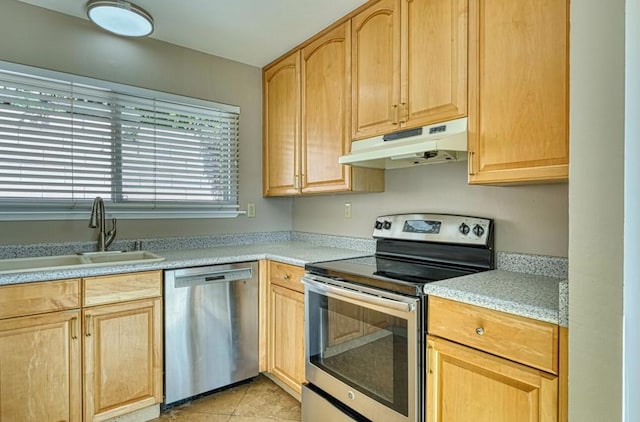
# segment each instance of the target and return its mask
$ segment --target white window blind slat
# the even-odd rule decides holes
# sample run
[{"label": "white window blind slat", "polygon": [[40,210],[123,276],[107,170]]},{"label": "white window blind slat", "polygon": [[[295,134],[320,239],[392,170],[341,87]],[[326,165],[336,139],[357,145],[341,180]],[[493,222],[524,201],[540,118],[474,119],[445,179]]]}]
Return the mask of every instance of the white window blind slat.
[{"label": "white window blind slat", "polygon": [[108,206],[125,209],[129,212],[163,209],[193,211],[203,215],[238,210],[238,164],[239,112],[231,106],[209,107],[201,100],[167,101],[160,96],[139,96],[139,88],[134,94],[100,86],[100,80],[93,86],[60,78],[44,78],[38,68],[34,75],[0,62],[0,215],[4,208],[25,210],[31,213],[76,209],[87,204],[97,195],[112,203]]}]

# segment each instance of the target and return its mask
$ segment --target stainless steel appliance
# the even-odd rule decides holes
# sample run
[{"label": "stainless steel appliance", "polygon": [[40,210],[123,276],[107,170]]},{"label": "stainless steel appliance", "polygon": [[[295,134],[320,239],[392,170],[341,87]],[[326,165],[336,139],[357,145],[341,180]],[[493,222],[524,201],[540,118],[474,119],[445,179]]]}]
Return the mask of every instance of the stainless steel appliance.
[{"label": "stainless steel appliance", "polygon": [[321,409],[326,420],[342,420],[398,422],[424,421],[425,373],[426,299],[423,292],[424,285],[430,282],[492,269],[494,265],[493,240],[493,223],[491,219],[453,215],[431,214],[404,214],[378,217],[372,234],[376,239],[376,254],[369,257],[307,264],[304,279],[305,289],[306,378],[310,382],[303,392],[303,422],[315,422],[316,412]]},{"label": "stainless steel appliance", "polygon": [[258,375],[258,263],[251,262],[180,269],[165,272],[165,406],[199,394],[235,383]]}]

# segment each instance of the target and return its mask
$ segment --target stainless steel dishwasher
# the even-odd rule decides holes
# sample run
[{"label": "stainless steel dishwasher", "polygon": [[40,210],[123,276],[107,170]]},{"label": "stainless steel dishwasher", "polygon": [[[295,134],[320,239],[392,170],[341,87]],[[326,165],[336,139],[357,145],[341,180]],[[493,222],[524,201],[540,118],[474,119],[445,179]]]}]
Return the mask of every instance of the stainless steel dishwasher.
[{"label": "stainless steel dishwasher", "polygon": [[253,377],[258,376],[258,266],[256,262],[241,263],[189,268],[165,271],[165,406],[193,396]]}]

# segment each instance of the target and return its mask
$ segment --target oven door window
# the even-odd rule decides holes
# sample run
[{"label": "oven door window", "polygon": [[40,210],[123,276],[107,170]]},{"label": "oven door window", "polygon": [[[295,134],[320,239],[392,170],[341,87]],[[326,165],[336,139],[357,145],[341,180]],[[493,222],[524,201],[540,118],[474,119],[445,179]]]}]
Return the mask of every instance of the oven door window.
[{"label": "oven door window", "polygon": [[310,339],[309,362],[323,371],[380,403],[404,415],[408,415],[408,389],[410,381],[408,366],[410,359],[407,320],[381,310],[359,305],[356,302],[308,291],[310,322],[315,329],[310,330]]}]

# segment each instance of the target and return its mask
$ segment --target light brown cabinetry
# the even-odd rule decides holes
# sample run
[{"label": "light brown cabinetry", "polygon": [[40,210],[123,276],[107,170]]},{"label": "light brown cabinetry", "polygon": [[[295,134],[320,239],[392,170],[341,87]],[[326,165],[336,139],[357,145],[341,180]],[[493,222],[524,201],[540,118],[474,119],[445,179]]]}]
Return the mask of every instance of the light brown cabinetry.
[{"label": "light brown cabinetry", "polygon": [[45,421],[67,421],[74,422],[82,420],[81,369],[81,346],[78,337],[80,331],[79,310],[73,310],[0,320],[0,420],[12,421],[36,422]]},{"label": "light brown cabinetry", "polygon": [[467,2],[462,0],[383,0],[374,4],[352,18],[352,65],[353,87],[352,138],[359,139],[465,116],[467,111]]},{"label": "light brown cabinetry", "polygon": [[61,421],[78,422],[82,420],[82,413],[80,319],[80,279],[33,283],[0,287],[0,419],[10,421]]},{"label": "light brown cabinetry", "polygon": [[525,1],[495,0],[469,0],[469,183],[499,184],[566,180],[568,176],[569,147],[568,142],[568,28],[569,8],[568,1],[544,0]]},{"label": "light brown cabinetry", "polygon": [[301,279],[304,273],[303,268],[272,261],[269,264],[268,310],[268,371],[294,391],[301,394],[301,384],[305,381],[304,364],[304,291]]},{"label": "light brown cabinetry", "polygon": [[83,280],[83,293],[84,303],[93,305],[83,309],[84,343],[84,373],[85,421],[101,421],[162,402],[162,305],[161,296],[162,274],[157,271],[88,278]]},{"label": "light brown cabinetry", "polygon": [[0,287],[0,420],[36,422],[45,421],[100,421],[160,403],[162,399],[162,313],[161,296],[162,272],[157,271],[99,277],[20,284]]},{"label": "light brown cabinetry", "polygon": [[556,376],[470,348],[441,339],[428,337],[428,349],[427,422],[470,422],[548,422],[557,421],[557,404],[558,380]]},{"label": "light brown cabinetry", "polygon": [[264,70],[263,77],[263,188],[264,196],[271,196],[294,195],[299,193],[300,176],[299,172],[300,162],[300,51],[295,51]]},{"label": "light brown cabinetry", "polygon": [[350,72],[351,50],[350,22],[346,22],[318,36],[304,46],[264,69],[264,91],[263,192],[265,196],[272,196],[359,191],[382,191],[384,187],[383,171],[353,167],[338,164],[338,158],[350,151],[351,76]]},{"label": "light brown cabinetry", "polygon": [[559,327],[556,325],[431,296],[429,300],[427,351],[427,421],[465,422],[471,420],[482,422],[557,422],[559,415]]}]

